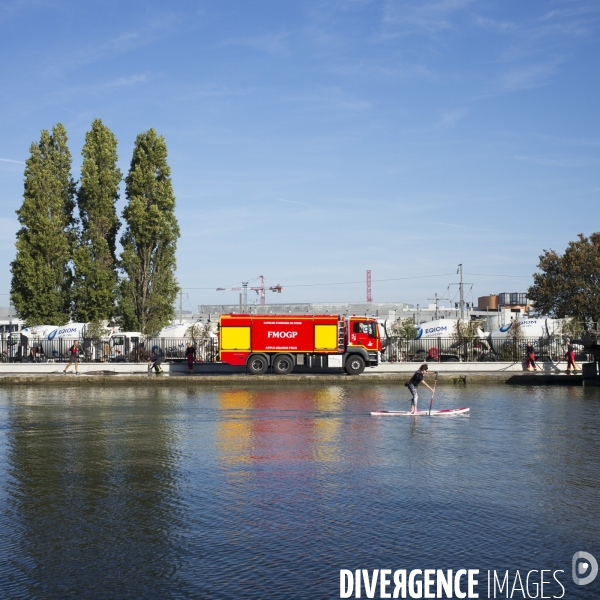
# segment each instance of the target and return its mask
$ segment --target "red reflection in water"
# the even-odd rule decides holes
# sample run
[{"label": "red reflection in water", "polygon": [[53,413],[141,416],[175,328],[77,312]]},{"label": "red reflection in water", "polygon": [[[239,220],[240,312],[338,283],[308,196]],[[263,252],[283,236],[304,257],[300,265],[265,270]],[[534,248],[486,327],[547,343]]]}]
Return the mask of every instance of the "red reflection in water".
[{"label": "red reflection in water", "polygon": [[[349,451],[360,453],[364,443],[364,436],[370,437],[378,431],[378,423],[373,419],[345,419],[344,413],[369,415],[372,409],[382,404],[380,392],[367,386],[357,386],[350,391],[340,386],[330,386],[322,388],[281,389],[275,390],[244,390],[221,392],[219,396],[219,406],[224,416],[218,425],[217,440],[222,460],[229,464],[277,462],[285,465],[301,462],[329,462],[338,460],[342,440],[349,445]],[[351,407],[349,412],[347,404],[351,393]]]}]

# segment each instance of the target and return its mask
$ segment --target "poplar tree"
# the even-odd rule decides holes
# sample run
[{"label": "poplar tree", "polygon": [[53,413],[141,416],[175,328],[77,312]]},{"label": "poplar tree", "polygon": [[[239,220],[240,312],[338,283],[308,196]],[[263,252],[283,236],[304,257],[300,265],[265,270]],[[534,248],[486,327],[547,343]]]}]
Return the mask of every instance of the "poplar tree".
[{"label": "poplar tree", "polygon": [[16,258],[11,264],[11,300],[21,318],[30,326],[41,324],[63,325],[69,321],[71,305],[70,291],[72,279],[70,264],[75,239],[73,210],[74,204],[75,184],[70,174],[71,156],[67,146],[66,128],[60,123],[53,127],[51,135],[47,130],[42,130],[39,143],[33,142],[30,148],[30,156],[26,161],[23,203],[17,213],[21,228],[16,235]]},{"label": "poplar tree", "polygon": [[167,147],[163,136],[158,136],[154,128],[137,136],[129,172],[125,180],[128,203],[123,212],[126,228],[121,240],[123,248],[120,265],[124,275],[120,282],[120,297],[119,306],[123,326],[126,330],[139,331],[147,335],[152,335],[171,322],[174,316],[174,303],[178,290],[175,275],[176,262],[175,255],[179,229],[174,212],[175,201],[167,158]]},{"label": "poplar tree", "polygon": [[115,314],[117,298],[117,287],[118,281],[116,251],[116,237],[120,225],[117,214],[115,204],[119,197],[119,186],[122,176],[121,172],[117,167],[117,141],[115,135],[98,119],[94,119],[91,130],[86,133],[85,144],[82,151],[83,161],[80,185],[77,195],[77,201],[81,223],[80,239],[73,255],[75,270],[73,289],[74,313],[75,319],[82,322],[94,322],[111,319]]}]

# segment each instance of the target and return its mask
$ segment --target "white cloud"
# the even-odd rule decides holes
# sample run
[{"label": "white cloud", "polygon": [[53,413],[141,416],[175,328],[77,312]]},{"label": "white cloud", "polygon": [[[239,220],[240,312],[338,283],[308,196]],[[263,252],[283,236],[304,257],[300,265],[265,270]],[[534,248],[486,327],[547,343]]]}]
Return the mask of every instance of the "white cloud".
[{"label": "white cloud", "polygon": [[274,199],[278,202],[288,203],[293,204],[303,205],[307,206],[311,206],[310,204],[305,202],[299,201],[290,200],[282,199]]},{"label": "white cloud", "polygon": [[44,8],[57,9],[60,5],[54,1],[38,0],[13,0],[0,3],[0,20],[7,19],[16,15],[20,12],[29,8],[33,7],[37,10]]},{"label": "white cloud", "polygon": [[60,59],[53,55],[49,59],[47,70],[49,74],[75,69],[90,63],[109,58],[113,58],[141,47],[149,45],[179,32],[183,19],[181,15],[174,13],[164,13],[145,20],[138,28],[129,30],[112,37],[103,42],[92,42],[84,47],[72,49],[66,58]]},{"label": "white cloud", "polygon": [[555,75],[557,67],[564,61],[558,58],[551,61],[514,68],[501,73],[498,79],[495,91],[491,95],[541,87],[548,85],[552,82],[552,77]]},{"label": "white cloud", "polygon": [[543,166],[575,167],[586,167],[592,165],[598,164],[598,160],[582,158],[562,159],[555,159],[541,158],[517,155],[514,158],[521,161],[534,163]]},{"label": "white cloud", "polygon": [[505,235],[507,234],[507,230],[500,230],[485,228],[478,227],[476,226],[455,224],[451,223],[441,222],[434,222],[428,221],[428,223],[438,225],[471,230],[472,231],[483,231],[490,232],[501,233]]},{"label": "white cloud", "polygon": [[422,32],[433,33],[454,27],[452,20],[453,15],[466,9],[476,0],[438,0],[431,2],[423,2],[387,0],[384,11],[384,21],[385,25],[400,26],[405,32]]},{"label": "white cloud", "polygon": [[468,112],[466,108],[463,108],[444,112],[439,120],[434,124],[433,129],[445,129],[454,127]]},{"label": "white cloud", "polygon": [[323,87],[311,92],[295,95],[285,96],[280,99],[283,101],[292,102],[314,107],[329,108],[348,110],[352,111],[370,109],[371,103],[365,100],[352,97],[345,93],[341,88],[337,87]]},{"label": "white cloud", "polygon": [[276,55],[289,55],[289,49],[285,42],[289,35],[287,32],[282,32],[278,33],[272,33],[256,36],[248,36],[225,39],[222,43],[223,46],[242,46]]},{"label": "white cloud", "polygon": [[17,164],[25,164],[25,162],[24,161],[9,159],[4,158],[0,158],[0,162],[12,163]]},{"label": "white cloud", "polygon": [[99,81],[94,83],[77,85],[66,85],[59,88],[52,94],[48,97],[61,102],[79,95],[88,95],[101,94],[115,89],[131,87],[138,85],[142,85],[152,80],[153,76],[146,74],[137,74],[104,81]]}]

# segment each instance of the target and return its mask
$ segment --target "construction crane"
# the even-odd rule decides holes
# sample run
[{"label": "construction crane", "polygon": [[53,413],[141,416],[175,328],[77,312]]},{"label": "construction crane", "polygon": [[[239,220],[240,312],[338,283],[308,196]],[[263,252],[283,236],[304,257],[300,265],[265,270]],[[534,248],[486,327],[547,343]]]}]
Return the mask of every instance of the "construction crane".
[{"label": "construction crane", "polygon": [[[247,296],[248,282],[242,282],[242,287],[221,287],[217,288],[217,291],[243,291],[243,310],[247,312]],[[240,294],[240,313],[242,309],[242,294]]]},{"label": "construction crane", "polygon": [[278,293],[281,293],[283,289],[280,284],[266,288],[265,285],[265,279],[262,275],[258,278],[260,281],[260,285],[255,287],[248,288],[248,282],[242,282],[242,287],[223,287],[217,288],[217,291],[243,291],[244,310],[247,310],[247,290],[255,291],[259,295],[261,305],[265,305],[266,290]]}]

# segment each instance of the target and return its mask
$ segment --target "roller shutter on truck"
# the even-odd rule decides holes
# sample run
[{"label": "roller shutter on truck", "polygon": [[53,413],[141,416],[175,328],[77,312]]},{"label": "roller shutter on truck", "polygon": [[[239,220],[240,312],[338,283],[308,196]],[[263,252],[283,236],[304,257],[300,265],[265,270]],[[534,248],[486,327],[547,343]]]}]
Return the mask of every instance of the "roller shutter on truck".
[{"label": "roller shutter on truck", "polygon": [[338,325],[315,325],[314,345],[316,350],[336,350],[338,342]]},{"label": "roller shutter on truck", "polygon": [[222,327],[220,331],[220,338],[221,349],[226,351],[229,350],[237,350],[248,351],[251,349],[250,340],[250,327],[244,327],[228,326],[226,327]]}]

